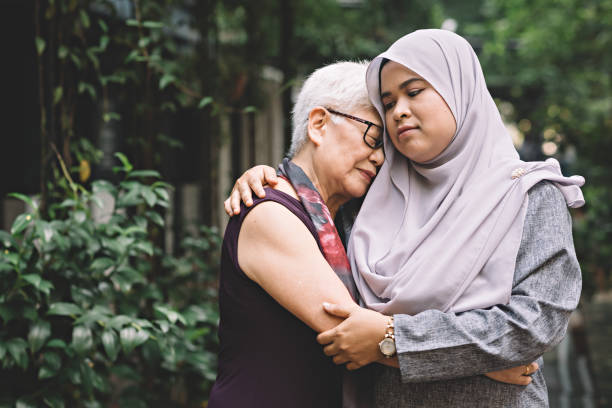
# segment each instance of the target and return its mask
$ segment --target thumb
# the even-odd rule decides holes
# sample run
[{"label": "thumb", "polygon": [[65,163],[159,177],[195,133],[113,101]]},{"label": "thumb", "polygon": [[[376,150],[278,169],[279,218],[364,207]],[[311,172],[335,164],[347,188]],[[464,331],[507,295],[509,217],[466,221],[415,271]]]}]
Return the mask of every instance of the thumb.
[{"label": "thumb", "polygon": [[349,317],[352,309],[351,307],[344,305],[331,304],[326,302],[323,302],[323,307],[326,312],[330,314],[338,317],[345,318]]}]

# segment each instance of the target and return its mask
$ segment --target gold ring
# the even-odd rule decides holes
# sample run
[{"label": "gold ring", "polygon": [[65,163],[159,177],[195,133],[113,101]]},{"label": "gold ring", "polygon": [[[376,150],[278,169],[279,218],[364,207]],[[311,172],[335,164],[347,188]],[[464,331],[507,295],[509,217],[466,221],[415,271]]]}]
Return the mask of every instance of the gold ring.
[{"label": "gold ring", "polygon": [[525,367],[525,371],[523,375],[527,376],[528,374],[529,376],[530,370],[529,365],[526,365]]}]

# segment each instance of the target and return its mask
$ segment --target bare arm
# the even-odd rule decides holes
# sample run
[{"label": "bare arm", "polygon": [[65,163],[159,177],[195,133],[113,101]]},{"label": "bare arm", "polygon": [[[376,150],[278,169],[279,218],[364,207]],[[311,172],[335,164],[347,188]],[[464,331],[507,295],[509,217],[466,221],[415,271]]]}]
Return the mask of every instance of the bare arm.
[{"label": "bare arm", "polygon": [[348,291],[323,257],[314,238],[303,222],[281,204],[269,201],[260,204],[250,211],[243,222],[238,241],[238,263],[247,276],[257,283],[280,304],[314,330],[320,332],[331,329],[344,319],[327,314],[322,307],[323,302],[331,302],[339,304],[350,309],[359,308],[353,301]]}]

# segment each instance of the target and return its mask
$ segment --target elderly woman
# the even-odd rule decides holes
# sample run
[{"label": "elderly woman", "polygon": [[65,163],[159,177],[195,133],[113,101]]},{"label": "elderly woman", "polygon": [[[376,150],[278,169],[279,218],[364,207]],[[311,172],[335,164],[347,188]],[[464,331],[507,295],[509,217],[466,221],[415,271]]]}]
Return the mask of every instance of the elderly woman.
[{"label": "elderly woman", "polygon": [[339,407],[341,403],[341,371],[321,352],[315,334],[336,326],[342,320],[326,313],[320,305],[325,301],[356,307],[351,295],[355,290],[345,252],[332,221],[339,207],[352,198],[363,196],[383,161],[381,120],[369,101],[363,82],[364,64],[346,62],[330,65],[315,71],[305,83],[295,106],[296,119],[291,161],[286,160],[282,166],[283,176],[274,190],[268,190],[265,199],[255,200],[253,206],[230,220],[224,235],[219,294],[221,316],[219,332],[220,347],[218,376],[210,397],[209,408],[232,407]]},{"label": "elderly woman", "polygon": [[[581,276],[572,241],[571,222],[566,206],[577,207],[584,203],[579,187],[585,181],[580,177],[563,178],[557,162],[522,162],[517,155],[486,86],[479,62],[470,45],[454,33],[438,30],[421,30],[401,38],[370,64],[366,78],[370,97],[382,117],[389,138],[385,138],[386,160],[361,207],[350,236],[349,253],[353,275],[363,303],[371,310],[337,305],[325,305],[327,311],[346,320],[317,337],[335,362],[354,369],[386,357],[400,369],[382,367],[374,385],[376,407],[416,406],[421,407],[544,407],[549,405],[543,374],[536,372],[530,385],[524,388],[493,382],[479,374],[533,361],[564,337],[570,312],[576,307],[580,293]],[[524,374],[532,374],[528,365]]]}]

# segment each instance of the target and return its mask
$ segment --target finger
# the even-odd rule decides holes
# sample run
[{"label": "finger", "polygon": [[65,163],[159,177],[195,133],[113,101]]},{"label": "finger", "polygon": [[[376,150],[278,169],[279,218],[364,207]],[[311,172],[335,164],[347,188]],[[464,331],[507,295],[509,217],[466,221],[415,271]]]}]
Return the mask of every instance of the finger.
[{"label": "finger", "polygon": [[328,302],[323,302],[323,307],[326,312],[332,315],[339,317],[345,318],[349,317],[349,316],[351,312],[351,308],[341,305],[326,303]]},{"label": "finger", "polygon": [[520,376],[523,377],[518,380],[519,384],[524,386],[528,385],[533,381],[532,377],[528,376]]},{"label": "finger", "polygon": [[233,214],[234,216],[233,211],[231,207],[230,200],[229,198],[224,201],[224,210],[229,217],[230,215],[230,218]]},{"label": "finger", "polygon": [[320,344],[324,345],[328,345],[332,343],[335,339],[337,335],[335,327],[331,329],[321,333],[317,336],[317,340]]},{"label": "finger", "polygon": [[242,201],[244,202],[246,206],[251,206],[252,204],[252,191],[250,185],[245,180],[244,182],[240,182],[237,187],[238,187]]},{"label": "finger", "polygon": [[234,215],[236,215],[240,213],[240,195],[237,189],[235,187],[231,194],[230,199],[230,205],[232,209]]},{"label": "finger", "polygon": [[263,186],[266,180],[265,181],[266,177],[265,166],[261,172],[257,172],[257,174],[251,175],[250,173],[247,179],[247,183],[249,184],[249,188],[254,191],[258,198],[263,198],[266,196],[266,192],[264,191]]},{"label": "finger", "polygon": [[276,172],[273,168],[269,167],[265,166],[267,167],[264,167],[264,171],[265,181],[271,186],[275,186],[278,182],[278,178]]},{"label": "finger", "polygon": [[331,357],[337,355],[339,352],[338,347],[336,347],[334,343],[332,343],[323,348],[324,354]]},{"label": "finger", "polygon": [[338,354],[340,355],[335,355],[332,360],[337,365],[344,364],[350,361],[347,356],[343,354]]},{"label": "finger", "polygon": [[346,368],[351,371],[356,370],[362,367],[360,366],[362,365],[358,365],[360,364],[354,362],[350,362],[350,363],[346,365]]},{"label": "finger", "polygon": [[530,364],[530,373],[535,373],[539,368],[539,367],[538,363],[534,362]]}]

